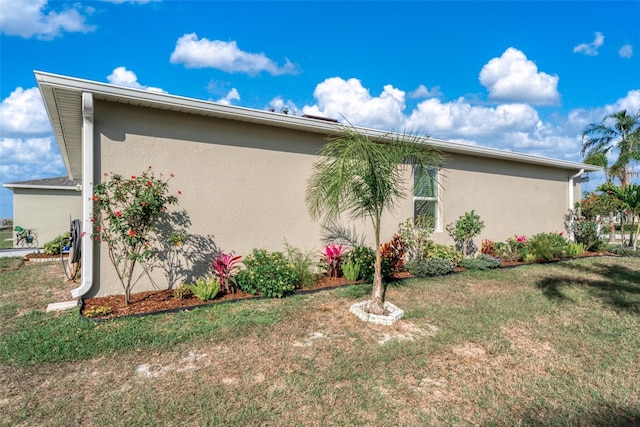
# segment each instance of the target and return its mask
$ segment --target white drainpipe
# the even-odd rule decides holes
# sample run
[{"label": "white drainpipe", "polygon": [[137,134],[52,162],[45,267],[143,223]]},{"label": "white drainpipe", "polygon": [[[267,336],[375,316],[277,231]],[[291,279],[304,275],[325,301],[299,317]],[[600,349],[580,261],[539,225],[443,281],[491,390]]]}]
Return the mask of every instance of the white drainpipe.
[{"label": "white drainpipe", "polygon": [[[578,173],[574,175],[569,177],[568,184],[569,207],[569,210],[572,210],[574,206],[574,193],[573,188],[574,184],[574,180],[584,174],[584,169],[581,169]],[[574,236],[572,231],[571,231],[569,236],[569,240],[574,241]],[[573,217],[570,221],[572,226],[573,224]]]},{"label": "white drainpipe", "polygon": [[82,136],[82,185],[83,213],[81,241],[81,249],[82,253],[81,266],[82,283],[79,287],[71,291],[72,297],[77,298],[81,297],[91,289],[93,282],[93,240],[92,235],[93,229],[93,225],[91,221],[93,214],[93,195],[94,185],[93,181],[94,171],[94,106],[92,93],[83,92],[82,97],[82,116],[83,121]]}]

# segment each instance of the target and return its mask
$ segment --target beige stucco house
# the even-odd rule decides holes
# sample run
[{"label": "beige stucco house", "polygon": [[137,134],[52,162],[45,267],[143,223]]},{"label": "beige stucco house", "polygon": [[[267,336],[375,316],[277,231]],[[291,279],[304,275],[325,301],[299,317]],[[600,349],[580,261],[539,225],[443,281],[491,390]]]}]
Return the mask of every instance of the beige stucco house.
[{"label": "beige stucco house", "polygon": [[[341,132],[341,126],[335,122],[244,108],[37,72],[36,77],[70,178],[82,180],[83,225],[91,224],[93,183],[106,171],[134,175],[152,166],[155,171],[175,175],[171,182],[173,190],[181,190],[179,209],[185,212],[190,234],[209,237],[217,249],[244,255],[254,248],[282,249],[284,242],[305,249],[321,249],[321,225],[309,217],[305,203],[307,179],[327,137]],[[563,215],[580,195],[580,177],[582,173],[599,169],[588,165],[433,139],[424,139],[449,155],[446,166],[437,174],[441,190],[436,194],[418,194],[384,217],[382,239],[391,239],[399,223],[412,216],[416,205],[430,205],[437,218],[437,228],[432,237],[439,242],[453,244],[444,228],[465,212],[475,209],[487,225],[480,237],[503,241],[514,234],[530,234],[563,230]],[[102,246],[89,237],[91,230],[86,229],[83,245],[82,284],[72,292],[74,297],[122,293]],[[135,291],[168,285],[161,271],[154,270],[154,274],[137,285]],[[384,138],[387,132],[369,129],[359,129],[373,137]],[[355,223],[355,227],[371,236],[369,224]],[[407,176],[408,187],[414,178]]]},{"label": "beige stucco house", "polygon": [[[58,177],[7,183],[2,185],[13,192],[13,224],[33,231],[36,235],[40,247],[69,230],[71,220],[82,218],[81,180],[72,180],[67,177]],[[14,236],[14,247],[16,242]]]}]

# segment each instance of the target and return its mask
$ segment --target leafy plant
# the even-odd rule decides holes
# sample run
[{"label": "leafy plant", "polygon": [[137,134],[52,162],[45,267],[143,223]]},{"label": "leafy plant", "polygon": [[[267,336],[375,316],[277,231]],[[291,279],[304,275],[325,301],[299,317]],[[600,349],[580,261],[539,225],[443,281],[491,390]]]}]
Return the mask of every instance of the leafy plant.
[{"label": "leafy plant", "polygon": [[318,273],[321,264],[317,260],[317,252],[313,251],[304,252],[298,248],[291,246],[285,240],[286,257],[288,262],[295,272],[296,278],[295,282],[297,287],[303,288],[311,286],[316,283]]},{"label": "leafy plant", "polygon": [[496,242],[494,245],[494,253],[497,257],[506,261],[517,261],[522,260],[526,252],[526,244],[527,240],[525,235],[517,236],[516,234],[513,238],[509,238],[506,242]]},{"label": "leafy plant", "polygon": [[348,262],[344,262],[342,266],[344,276],[348,281],[353,282],[357,281],[360,275],[360,264],[350,261]]},{"label": "leafy plant", "polygon": [[483,239],[481,245],[481,253],[487,255],[494,255],[495,248],[494,247],[494,241],[490,239]]},{"label": "leafy plant", "polygon": [[406,264],[406,268],[414,277],[426,277],[443,276],[449,274],[454,271],[455,265],[451,260],[442,258],[429,258],[418,261],[408,261]]},{"label": "leafy plant", "polygon": [[[95,186],[93,198],[94,204],[94,238],[106,243],[109,259],[114,267],[118,278],[123,287],[127,304],[130,302],[131,289],[152,267],[156,258],[157,236],[154,232],[154,227],[165,212],[168,205],[177,204],[178,196],[169,194],[167,180],[156,177],[150,167],[140,175],[125,179],[122,175],[105,173],[102,181]],[[135,271],[139,263],[143,270],[136,275]]]},{"label": "leafy plant", "polygon": [[457,221],[446,226],[446,229],[449,234],[454,240],[462,253],[463,257],[473,255],[477,248],[473,244],[472,239],[481,232],[485,225],[473,209],[471,212],[465,212],[465,214],[459,217]]},{"label": "leafy plant", "polygon": [[396,273],[402,271],[404,266],[404,257],[407,245],[402,236],[398,234],[394,234],[392,240],[382,245],[380,249],[383,260],[387,262],[389,268],[391,273]]},{"label": "leafy plant", "polygon": [[96,307],[92,307],[85,309],[83,313],[85,317],[90,318],[103,317],[107,316],[113,312],[111,311],[113,311],[111,307],[103,306],[94,306]]},{"label": "leafy plant", "polygon": [[567,254],[571,257],[576,257],[582,255],[585,251],[585,247],[583,243],[576,242],[572,242],[567,245]]},{"label": "leafy plant", "polygon": [[420,260],[424,258],[423,250],[430,237],[434,223],[434,219],[435,218],[423,215],[419,215],[414,218],[409,218],[404,222],[400,224],[398,233],[406,243],[406,254],[408,260]]},{"label": "leafy plant", "polygon": [[197,279],[195,284],[188,285],[192,293],[197,297],[203,301],[208,301],[214,299],[219,292],[221,288],[220,280],[217,277],[213,276],[209,278],[203,277]]},{"label": "leafy plant", "polygon": [[454,266],[458,265],[463,258],[461,253],[452,245],[446,245],[438,244],[430,240],[429,240],[423,249],[423,253],[424,259],[442,258],[451,261],[454,265]]},{"label": "leafy plant", "polygon": [[[360,270],[359,278],[371,283],[374,279],[375,267],[374,267],[376,255],[374,250],[365,246],[356,246],[346,253],[343,260],[343,263],[351,262],[359,264]],[[387,262],[383,259],[381,264],[382,266],[382,273],[384,277],[388,277],[390,272]]]},{"label": "leafy plant", "polygon": [[181,299],[186,299],[192,296],[193,294],[192,290],[191,289],[188,285],[183,284],[173,290],[173,294],[174,298]]},{"label": "leafy plant", "polygon": [[61,248],[69,246],[70,242],[70,232],[66,232],[59,235],[52,240],[44,244],[43,248],[43,252],[48,255],[56,255],[61,253]]},{"label": "leafy plant", "polygon": [[473,258],[465,258],[460,262],[460,266],[466,269],[477,270],[485,270],[497,268],[499,267],[501,263],[500,259],[484,254],[482,254],[477,257]]},{"label": "leafy plant", "polygon": [[340,267],[344,251],[343,245],[336,245],[332,243],[324,247],[323,258],[323,262],[327,265],[329,274],[332,277],[337,277],[341,274]]},{"label": "leafy plant", "polygon": [[269,252],[264,249],[254,249],[251,254],[245,257],[244,262],[245,269],[239,271],[236,277],[238,285],[243,291],[254,294],[259,293],[267,297],[281,297],[294,290],[297,278],[294,268],[290,265],[282,252]]},{"label": "leafy plant", "polygon": [[540,233],[533,236],[527,243],[527,253],[533,255],[536,259],[551,260],[562,257],[567,255],[567,242],[561,234],[557,233]]},{"label": "leafy plant", "polygon": [[534,254],[530,253],[525,253],[522,258],[522,261],[526,263],[531,263],[535,261],[536,260],[536,256]]},{"label": "leafy plant", "polygon": [[212,264],[212,268],[214,273],[217,277],[226,292],[230,292],[236,288],[237,286],[234,276],[240,268],[241,256],[233,256],[233,253],[227,253],[221,252],[216,254]]}]

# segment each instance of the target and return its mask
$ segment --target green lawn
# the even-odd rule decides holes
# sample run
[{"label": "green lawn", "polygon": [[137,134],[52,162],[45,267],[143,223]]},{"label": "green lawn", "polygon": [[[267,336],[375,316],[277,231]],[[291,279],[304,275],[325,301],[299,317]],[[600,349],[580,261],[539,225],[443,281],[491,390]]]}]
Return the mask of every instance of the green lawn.
[{"label": "green lawn", "polygon": [[349,305],[368,297],[370,284],[281,299],[246,301],[171,314],[97,322],[80,319],[76,310],[60,313],[43,313],[45,303],[62,300],[75,285],[63,285],[58,264],[29,266],[17,259],[0,259],[0,425],[95,426],[156,425],[170,426],[199,425],[358,425],[607,426],[640,425],[640,258],[603,257],[482,272],[469,271],[435,279],[403,281],[389,285],[386,298],[406,311],[406,317],[391,328],[366,324],[348,312]]},{"label": "green lawn", "polygon": [[12,239],[13,235],[13,231],[10,229],[1,229],[0,232],[0,249],[5,249],[12,248],[12,240],[6,240],[8,239]]}]

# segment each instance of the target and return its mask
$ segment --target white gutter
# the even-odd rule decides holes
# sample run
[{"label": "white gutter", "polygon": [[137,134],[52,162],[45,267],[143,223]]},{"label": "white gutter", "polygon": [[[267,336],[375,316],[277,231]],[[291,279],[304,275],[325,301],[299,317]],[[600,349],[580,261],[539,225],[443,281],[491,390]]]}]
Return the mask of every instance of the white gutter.
[{"label": "white gutter", "polygon": [[94,110],[93,95],[88,92],[82,92],[82,160],[83,164],[82,177],[83,214],[81,240],[81,251],[82,255],[81,264],[81,270],[82,282],[79,287],[71,291],[72,297],[77,298],[81,297],[91,289],[93,282],[93,240],[92,236],[93,230],[92,220],[93,214],[93,195],[94,185],[93,181],[94,171]]},{"label": "white gutter", "polygon": [[[581,168],[578,173],[569,177],[568,184],[569,208],[569,210],[572,210],[574,206],[574,193],[573,188],[574,184],[574,180],[584,174],[585,170]],[[573,217],[571,217],[570,222],[570,226],[569,239],[574,242],[573,223]]]}]

